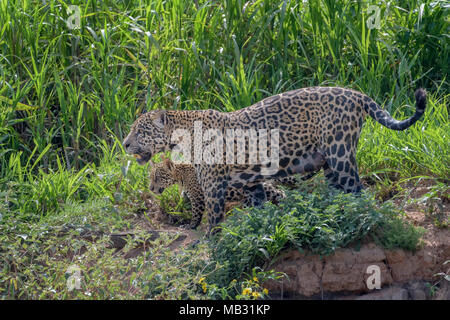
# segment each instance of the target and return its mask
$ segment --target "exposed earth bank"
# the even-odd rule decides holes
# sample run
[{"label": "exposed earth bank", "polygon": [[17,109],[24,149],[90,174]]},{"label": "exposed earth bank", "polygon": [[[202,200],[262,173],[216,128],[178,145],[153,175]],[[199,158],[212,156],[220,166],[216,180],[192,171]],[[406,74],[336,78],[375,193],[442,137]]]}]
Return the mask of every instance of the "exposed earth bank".
[{"label": "exposed earth bank", "polygon": [[[326,256],[313,255],[306,251],[301,253],[297,250],[290,250],[283,253],[270,268],[286,273],[289,278],[279,282],[270,281],[265,284],[274,298],[353,299],[437,299],[450,300],[450,289],[449,282],[443,278],[442,272],[450,276],[450,263],[444,264],[450,257],[450,230],[446,228],[438,228],[430,221],[427,221],[425,213],[409,212],[408,217],[414,224],[423,226],[426,230],[421,248],[415,252],[406,251],[402,249],[386,250],[373,243],[366,243],[357,248],[345,248],[337,249],[333,254]],[[373,289],[376,284],[376,274],[379,270],[381,290]]]}]

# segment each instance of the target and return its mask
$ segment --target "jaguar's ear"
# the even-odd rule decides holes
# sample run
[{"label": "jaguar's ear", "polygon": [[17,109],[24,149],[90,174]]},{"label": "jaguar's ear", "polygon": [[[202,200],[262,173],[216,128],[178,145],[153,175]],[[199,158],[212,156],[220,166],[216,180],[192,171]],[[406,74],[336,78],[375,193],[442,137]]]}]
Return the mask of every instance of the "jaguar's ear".
[{"label": "jaguar's ear", "polygon": [[156,110],[152,116],[152,119],[155,126],[162,129],[166,126],[167,122],[167,119],[166,110],[158,110],[157,112]]}]

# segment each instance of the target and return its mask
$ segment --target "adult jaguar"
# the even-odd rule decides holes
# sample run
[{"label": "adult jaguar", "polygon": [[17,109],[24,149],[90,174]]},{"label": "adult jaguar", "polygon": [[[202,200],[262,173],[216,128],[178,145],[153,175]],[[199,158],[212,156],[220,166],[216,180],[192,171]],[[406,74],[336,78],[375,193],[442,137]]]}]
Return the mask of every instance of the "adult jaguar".
[{"label": "adult jaguar", "polygon": [[[229,130],[278,130],[278,161],[276,169],[269,175],[262,173],[273,163],[214,163],[198,162],[194,164],[198,180],[204,191],[206,208],[209,224],[208,235],[224,216],[225,197],[228,186],[239,188],[252,195],[254,205],[258,205],[266,200],[262,182],[268,179],[279,178],[299,173],[309,173],[324,169],[324,174],[331,185],[347,192],[357,193],[362,191],[355,158],[357,145],[364,119],[367,115],[388,128],[395,130],[403,130],[409,127],[421,117],[426,108],[426,92],[422,88],[415,91],[416,110],[413,116],[403,121],[395,120],[375,102],[365,94],[349,89],[337,87],[309,87],[274,95],[243,109],[227,113],[211,110],[180,111],[176,110],[154,110],[141,115],[132,125],[130,132],[123,142],[124,147],[127,152],[136,156],[138,163],[145,164],[154,154],[171,150],[181,140],[173,141],[174,133],[181,129],[186,133],[186,137],[195,136],[195,123],[201,122],[203,130],[214,129],[226,136]],[[251,137],[249,143],[245,145],[245,156],[247,160],[256,144]],[[194,139],[193,152],[200,142]],[[178,140],[184,138],[177,135]]]}]

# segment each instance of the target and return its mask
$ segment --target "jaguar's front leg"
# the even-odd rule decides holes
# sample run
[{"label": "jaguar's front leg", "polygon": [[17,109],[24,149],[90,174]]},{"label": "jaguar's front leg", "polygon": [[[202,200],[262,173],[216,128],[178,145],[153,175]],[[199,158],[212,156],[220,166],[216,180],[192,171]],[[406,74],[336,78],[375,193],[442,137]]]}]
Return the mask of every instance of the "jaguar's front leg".
[{"label": "jaguar's front leg", "polygon": [[205,201],[206,210],[208,215],[208,228],[206,236],[209,237],[217,233],[221,229],[217,226],[222,220],[224,216],[225,210],[225,197],[227,189],[227,181],[223,181],[217,185],[214,189],[207,193]]},{"label": "jaguar's front leg", "polygon": [[208,227],[206,236],[209,237],[218,231],[217,225],[222,221],[225,211],[225,201],[229,179],[229,167],[223,164],[209,165],[200,164],[195,166],[198,181],[201,186],[202,187],[205,201],[205,207],[208,217]]}]

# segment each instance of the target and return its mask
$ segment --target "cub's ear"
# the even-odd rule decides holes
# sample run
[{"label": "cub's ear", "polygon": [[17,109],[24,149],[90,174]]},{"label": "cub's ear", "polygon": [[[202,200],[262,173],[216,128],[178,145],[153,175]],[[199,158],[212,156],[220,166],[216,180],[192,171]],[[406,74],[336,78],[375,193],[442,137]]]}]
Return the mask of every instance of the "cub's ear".
[{"label": "cub's ear", "polygon": [[158,110],[153,113],[152,118],[154,125],[162,129],[166,126],[167,122],[167,119],[166,110]]},{"label": "cub's ear", "polygon": [[170,158],[163,158],[164,163],[168,170],[169,169],[171,172],[174,168],[174,164],[171,160]]}]

